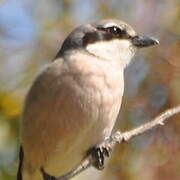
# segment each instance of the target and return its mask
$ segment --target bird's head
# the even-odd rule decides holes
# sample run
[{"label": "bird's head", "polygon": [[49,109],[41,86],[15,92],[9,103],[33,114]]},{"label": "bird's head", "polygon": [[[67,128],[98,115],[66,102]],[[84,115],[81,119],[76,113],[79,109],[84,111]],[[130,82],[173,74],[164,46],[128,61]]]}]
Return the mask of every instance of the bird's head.
[{"label": "bird's head", "polygon": [[130,61],[133,56],[138,48],[147,47],[159,44],[158,40],[154,38],[145,36],[139,36],[134,30],[131,26],[121,21],[114,19],[109,19],[107,20],[102,20],[96,23],[83,25],[75,29],[65,40],[59,53],[61,55],[72,50],[85,50],[94,55],[101,58],[112,61],[120,61],[123,67],[129,64]]}]

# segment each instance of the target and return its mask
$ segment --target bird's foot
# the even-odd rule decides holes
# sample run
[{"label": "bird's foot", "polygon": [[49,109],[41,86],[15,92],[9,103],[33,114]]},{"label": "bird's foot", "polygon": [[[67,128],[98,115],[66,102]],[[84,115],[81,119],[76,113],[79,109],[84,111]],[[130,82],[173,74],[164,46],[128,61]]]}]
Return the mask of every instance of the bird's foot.
[{"label": "bird's foot", "polygon": [[96,146],[91,149],[90,152],[91,155],[93,159],[93,165],[96,169],[101,170],[105,169],[104,168],[104,162],[105,158],[110,156],[110,152],[112,151],[111,147],[107,144],[103,144],[103,145]]}]

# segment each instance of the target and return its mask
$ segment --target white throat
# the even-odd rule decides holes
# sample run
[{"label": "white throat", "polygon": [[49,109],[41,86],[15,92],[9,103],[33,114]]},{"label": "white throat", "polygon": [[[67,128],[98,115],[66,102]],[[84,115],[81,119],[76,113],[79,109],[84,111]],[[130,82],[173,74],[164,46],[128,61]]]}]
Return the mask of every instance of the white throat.
[{"label": "white throat", "polygon": [[112,63],[116,63],[120,65],[123,69],[124,68],[130,63],[131,59],[133,56],[135,52],[135,48],[134,48],[129,40],[113,40],[109,41],[101,41],[87,45],[86,49],[91,53],[94,54],[94,55],[112,62]]}]

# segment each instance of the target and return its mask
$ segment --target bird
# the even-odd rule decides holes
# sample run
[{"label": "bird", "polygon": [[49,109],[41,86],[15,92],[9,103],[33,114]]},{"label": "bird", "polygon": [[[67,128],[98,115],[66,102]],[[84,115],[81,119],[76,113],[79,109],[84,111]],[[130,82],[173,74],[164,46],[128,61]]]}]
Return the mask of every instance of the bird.
[{"label": "bird", "polygon": [[90,149],[98,150],[98,145],[110,136],[120,110],[124,89],[124,71],[127,66],[131,62],[136,51],[141,48],[159,44],[158,40],[152,37],[144,36],[139,36],[129,24],[117,19],[106,19],[92,23],[81,25],[73,30],[64,41],[54,60],[41,71],[32,84],[25,100],[20,130],[21,147],[19,157],[19,167],[17,175],[17,180],[55,180],[59,177],[63,176],[78,166],[87,156]]}]

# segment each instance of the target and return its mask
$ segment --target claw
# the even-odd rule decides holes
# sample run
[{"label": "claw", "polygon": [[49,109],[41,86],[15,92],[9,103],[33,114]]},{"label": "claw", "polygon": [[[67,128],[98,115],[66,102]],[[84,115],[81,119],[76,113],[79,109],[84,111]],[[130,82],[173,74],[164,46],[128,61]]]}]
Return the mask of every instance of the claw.
[{"label": "claw", "polygon": [[94,160],[94,162],[93,166],[99,170],[103,170],[104,168],[104,163],[105,157],[109,157],[110,155],[110,153],[112,149],[107,145],[100,145],[102,146],[95,147],[90,150],[90,154],[91,154]]}]

